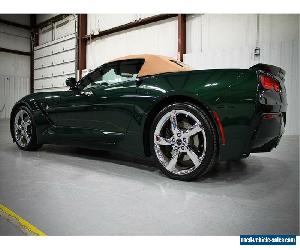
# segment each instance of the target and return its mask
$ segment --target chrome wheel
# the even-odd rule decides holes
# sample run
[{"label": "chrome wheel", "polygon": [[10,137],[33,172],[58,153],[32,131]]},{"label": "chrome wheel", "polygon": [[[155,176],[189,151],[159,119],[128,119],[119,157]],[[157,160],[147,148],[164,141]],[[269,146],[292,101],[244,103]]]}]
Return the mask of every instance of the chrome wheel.
[{"label": "chrome wheel", "polygon": [[154,133],[154,150],[159,161],[167,171],[177,175],[185,175],[191,173],[200,166],[205,156],[206,150],[206,144],[207,142],[204,128],[198,118],[191,113],[185,110],[177,110],[175,109],[165,114],[159,121],[156,126]]},{"label": "chrome wheel", "polygon": [[23,110],[25,109],[20,109],[16,115],[15,118],[14,123],[14,127],[15,139],[18,144],[20,147],[24,147],[28,146],[32,138],[32,122],[30,116],[27,111]]}]

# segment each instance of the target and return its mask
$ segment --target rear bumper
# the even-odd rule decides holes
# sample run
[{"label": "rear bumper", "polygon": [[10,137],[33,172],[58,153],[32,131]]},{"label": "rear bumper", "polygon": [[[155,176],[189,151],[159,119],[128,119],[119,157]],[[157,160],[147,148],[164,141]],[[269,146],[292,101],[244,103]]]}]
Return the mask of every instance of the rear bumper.
[{"label": "rear bumper", "polygon": [[277,67],[271,66],[266,66],[269,71],[265,72],[258,72],[258,80],[261,74],[270,76],[277,81],[280,85],[280,89],[276,91],[273,89],[269,90],[263,88],[262,84],[258,84],[258,92],[256,110],[256,119],[254,131],[251,142],[250,152],[269,152],[278,145],[280,139],[284,132],[286,121],[287,102],[286,91],[284,84],[284,79],[285,71]]},{"label": "rear bumper", "polygon": [[269,152],[278,145],[279,142],[284,132],[285,128],[286,119],[285,117],[286,113],[284,112],[273,112],[271,113],[262,113],[260,116],[258,125],[253,136],[251,150],[252,153],[257,152]]}]

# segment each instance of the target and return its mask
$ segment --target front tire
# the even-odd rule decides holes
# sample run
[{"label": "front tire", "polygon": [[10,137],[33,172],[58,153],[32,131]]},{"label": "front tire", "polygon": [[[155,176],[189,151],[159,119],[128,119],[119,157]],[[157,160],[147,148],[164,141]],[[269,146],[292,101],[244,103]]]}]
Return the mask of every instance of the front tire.
[{"label": "front tire", "polygon": [[190,103],[173,103],[160,111],[155,118],[152,125],[150,135],[150,140],[152,153],[162,172],[170,178],[185,181],[192,181],[207,173],[214,165],[216,161],[218,148],[217,145],[217,135],[213,125],[210,119],[206,113],[198,107]]},{"label": "front tire", "polygon": [[13,114],[12,120],[13,122],[13,134],[14,140],[19,148],[26,151],[31,151],[39,149],[42,145],[37,143],[36,127],[33,118],[31,111],[26,107],[24,106],[20,106]]}]

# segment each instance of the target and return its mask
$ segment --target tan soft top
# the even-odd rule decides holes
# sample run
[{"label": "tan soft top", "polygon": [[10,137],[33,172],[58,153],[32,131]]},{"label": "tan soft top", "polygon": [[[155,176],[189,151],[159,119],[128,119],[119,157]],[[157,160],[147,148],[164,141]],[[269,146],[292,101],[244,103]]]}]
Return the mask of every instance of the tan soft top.
[{"label": "tan soft top", "polygon": [[124,60],[137,59],[144,59],[144,63],[140,70],[138,74],[138,77],[153,75],[169,72],[191,71],[192,69],[178,61],[172,58],[167,57],[165,56],[146,54],[142,54],[140,55],[131,55],[118,58],[111,61],[111,62]]}]

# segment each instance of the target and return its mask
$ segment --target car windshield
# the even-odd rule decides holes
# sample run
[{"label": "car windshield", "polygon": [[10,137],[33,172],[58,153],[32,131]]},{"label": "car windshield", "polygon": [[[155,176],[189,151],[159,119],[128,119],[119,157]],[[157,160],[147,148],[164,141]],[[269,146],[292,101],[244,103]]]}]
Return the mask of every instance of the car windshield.
[{"label": "car windshield", "polygon": [[143,63],[143,61],[139,60],[130,60],[128,61],[124,61],[106,64],[96,69],[84,77],[79,81],[79,88],[82,89],[92,88],[98,86],[109,86],[113,85],[117,83],[129,81],[134,80],[137,78],[139,70],[140,70]]},{"label": "car windshield", "polygon": [[79,80],[78,85],[78,86],[80,89],[84,89],[86,86],[91,85],[95,82],[96,75],[97,76],[101,75],[101,67],[99,67],[90,72]]}]

